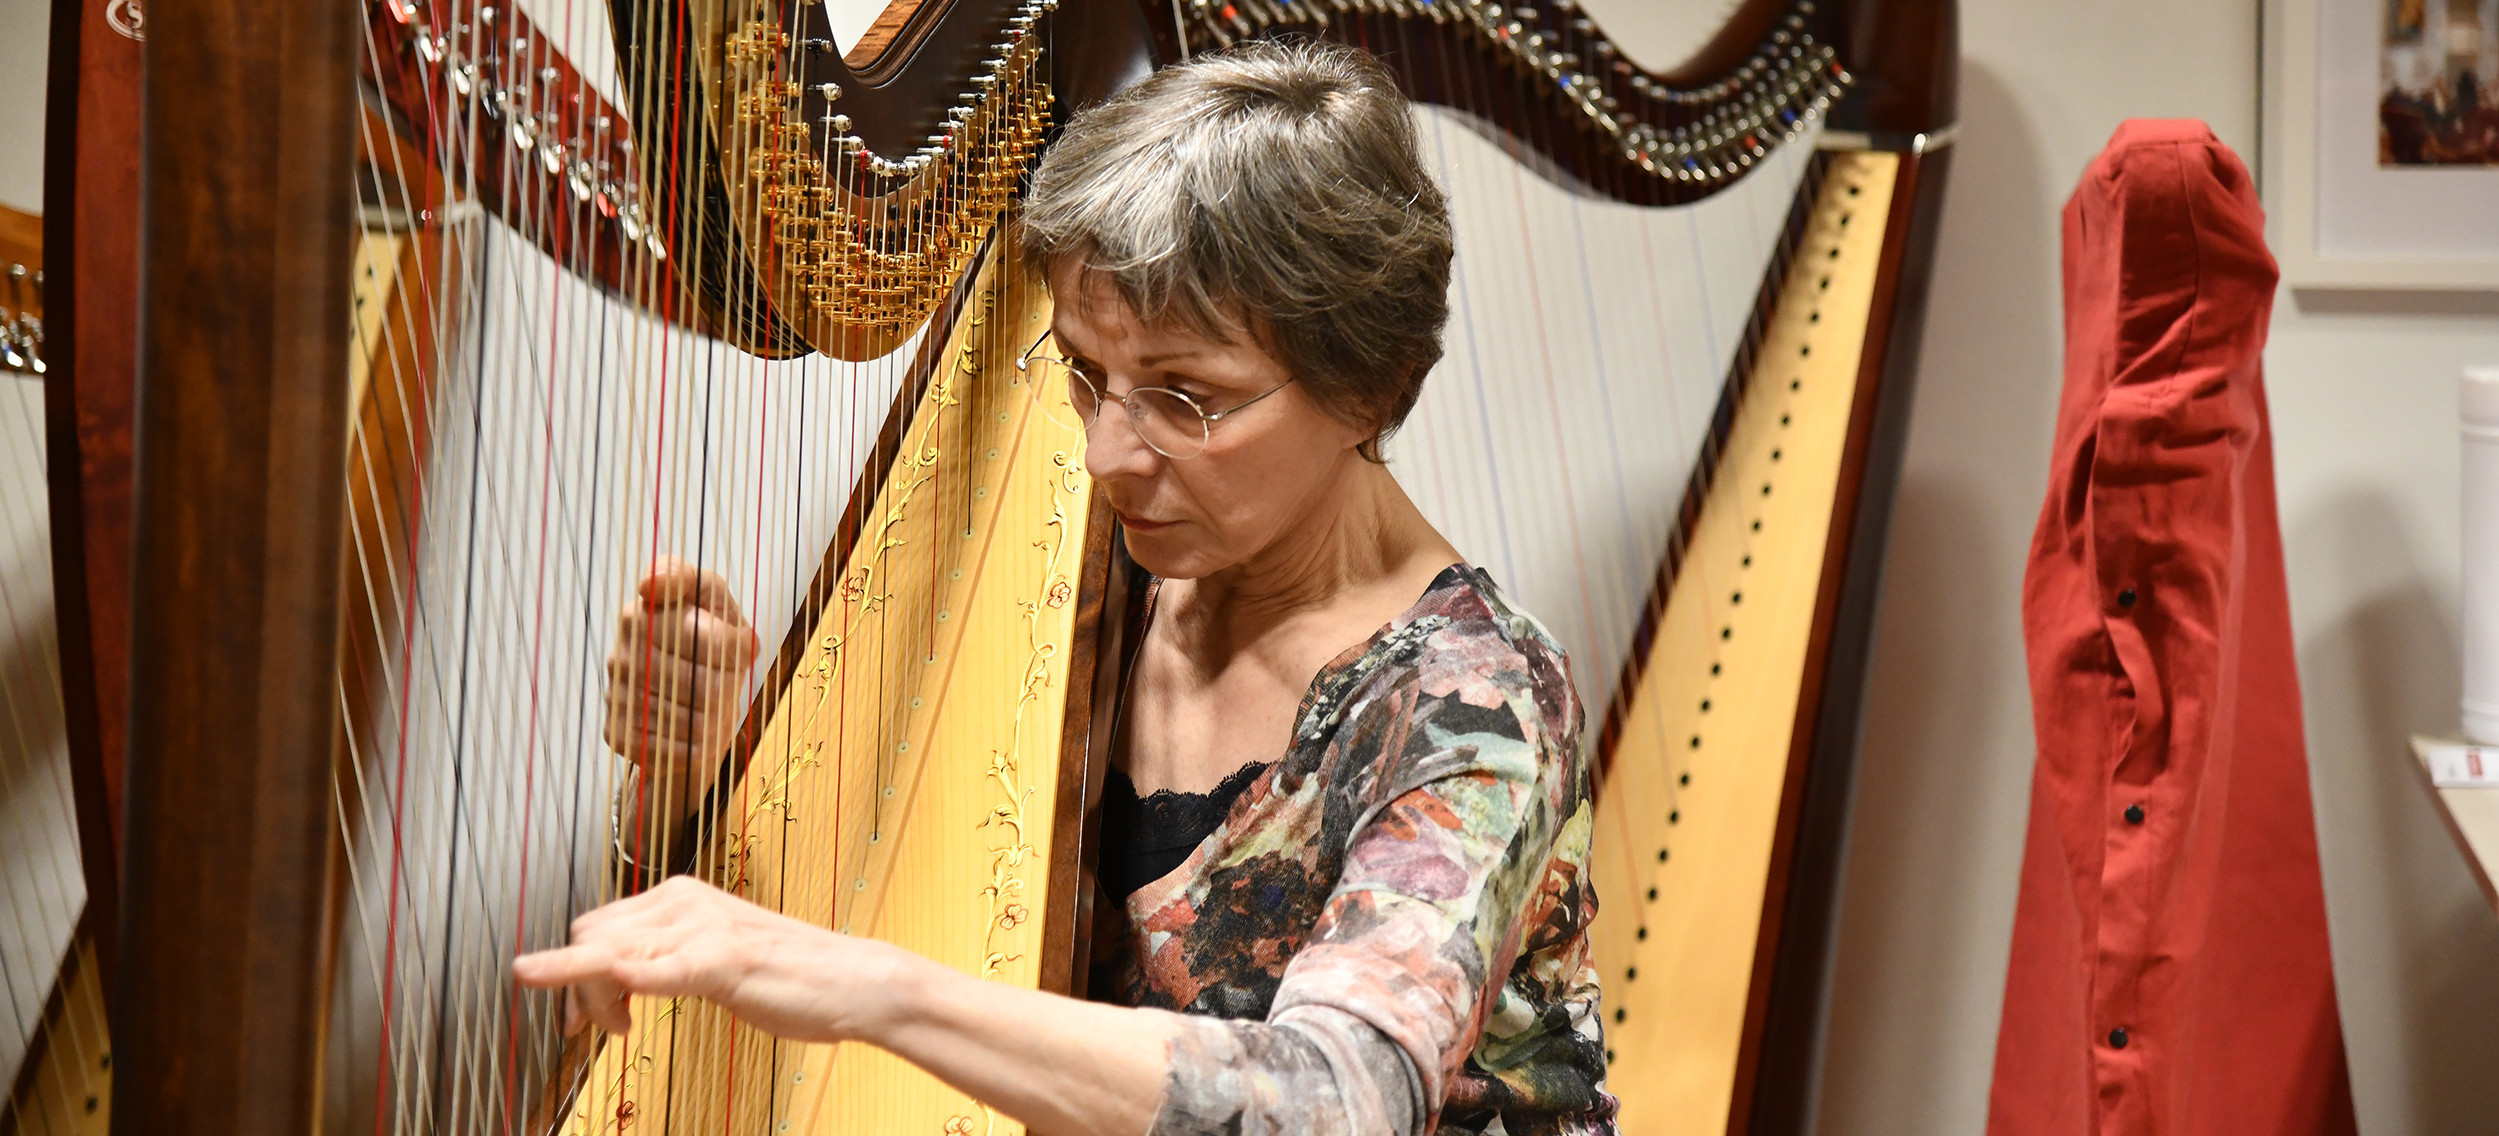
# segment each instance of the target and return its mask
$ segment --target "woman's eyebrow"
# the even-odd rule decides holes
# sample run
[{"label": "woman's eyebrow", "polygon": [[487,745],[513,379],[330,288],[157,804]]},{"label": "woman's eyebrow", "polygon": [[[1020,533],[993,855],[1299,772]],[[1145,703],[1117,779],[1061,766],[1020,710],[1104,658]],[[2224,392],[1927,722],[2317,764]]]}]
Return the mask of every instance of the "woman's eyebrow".
[{"label": "woman's eyebrow", "polygon": [[[1203,346],[1187,346],[1143,356],[1135,362],[1140,369],[1155,368],[1174,361],[1201,357],[1207,352]],[[1098,362],[1071,340],[1063,330],[1054,326],[1050,332],[1050,337],[1056,340],[1063,356],[1070,362],[1080,362],[1098,365]]]},{"label": "woman's eyebrow", "polygon": [[1193,347],[1168,351],[1142,357],[1138,361],[1139,366],[1144,367],[1158,366],[1175,359],[1191,358],[1203,354],[1203,349]]}]

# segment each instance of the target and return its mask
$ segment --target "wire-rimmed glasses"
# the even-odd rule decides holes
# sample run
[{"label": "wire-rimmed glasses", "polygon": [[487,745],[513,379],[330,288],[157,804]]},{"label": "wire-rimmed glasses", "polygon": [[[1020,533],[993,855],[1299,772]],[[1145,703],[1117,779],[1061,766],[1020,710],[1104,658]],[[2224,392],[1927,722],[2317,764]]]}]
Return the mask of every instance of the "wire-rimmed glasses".
[{"label": "wire-rimmed glasses", "polygon": [[1123,396],[1110,393],[1063,358],[1037,353],[1052,333],[1045,331],[1016,359],[1017,370],[1032,374],[1037,363],[1043,375],[1064,375],[1069,393],[1069,404],[1082,427],[1089,431],[1097,419],[1106,400],[1120,403],[1125,409],[1141,441],[1157,452],[1176,461],[1189,459],[1203,452],[1215,423],[1283,389],[1291,379],[1224,410],[1210,411],[1189,395],[1168,387],[1141,387]]}]

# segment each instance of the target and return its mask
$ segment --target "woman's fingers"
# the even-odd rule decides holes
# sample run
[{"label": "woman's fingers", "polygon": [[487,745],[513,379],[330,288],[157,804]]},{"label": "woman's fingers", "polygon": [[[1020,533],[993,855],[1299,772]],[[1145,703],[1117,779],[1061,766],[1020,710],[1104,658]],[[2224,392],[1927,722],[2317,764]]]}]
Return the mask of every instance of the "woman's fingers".
[{"label": "woman's fingers", "polygon": [[676,768],[691,760],[717,761],[735,730],[739,717],[724,710],[707,710],[698,714],[680,707],[610,704],[602,733],[612,749],[636,765]]},{"label": "woman's fingers", "polygon": [[619,634],[608,660],[608,718],[603,732],[610,746],[638,764],[672,766],[713,757],[733,733],[747,676],[760,652],[760,639],[746,623],[725,579],[672,558],[661,558],[619,613]]},{"label": "woman's fingers", "polygon": [[611,974],[618,961],[614,951],[602,943],[566,947],[519,956],[512,964],[513,976],[524,985],[534,988],[566,988],[565,1034],[577,1034],[586,1020],[610,1032],[622,1034],[630,1029],[630,1011],[622,988]]},{"label": "woman's fingers", "polygon": [[[653,640],[679,655],[738,670],[751,666],[760,651],[760,638],[745,618],[726,580],[716,573],[698,570],[670,558],[657,565],[638,590],[641,610],[649,615],[639,621],[652,629]],[[624,618],[631,624],[639,618],[630,604]]]},{"label": "woman's fingers", "polygon": [[759,907],[697,880],[677,876],[639,895],[584,914],[571,925],[572,946],[525,956],[512,964],[516,978],[532,987],[566,986],[568,1031],[588,1022],[617,1033],[630,1027],[626,995],[704,997],[768,1033],[803,1041],[836,1041],[857,1035],[861,1012],[874,1012],[892,989],[897,953],[891,948],[847,937]]},{"label": "woman's fingers", "polygon": [[525,986],[543,988],[569,985],[607,974],[617,961],[615,951],[604,943],[585,943],[526,954],[514,959],[513,976]]},{"label": "woman's fingers", "polygon": [[514,976],[524,985],[536,988],[562,987],[566,989],[565,1034],[577,1034],[585,1023],[594,1024],[611,1033],[621,1034],[630,1030],[631,1020],[627,983],[618,980],[616,970],[631,963],[600,947],[571,947],[520,956],[513,963]]},{"label": "woman's fingers", "polygon": [[604,733],[611,748],[637,766],[675,769],[693,756],[697,738],[691,730],[668,723],[652,721],[652,716],[637,713],[632,706],[611,707]]},{"label": "woman's fingers", "polygon": [[617,646],[610,660],[646,667],[656,664],[660,659],[685,660],[728,671],[743,671],[755,660],[761,643],[753,629],[741,622],[730,621],[708,611],[683,605],[656,609],[629,608],[619,616]]},{"label": "woman's fingers", "polygon": [[673,557],[663,557],[657,560],[638,588],[638,594],[647,606],[690,605],[712,612],[733,624],[743,626],[745,622],[742,612],[726,579],[714,572],[699,569]]},{"label": "woman's fingers", "polygon": [[709,666],[699,661],[655,654],[647,658],[620,654],[609,659],[607,667],[612,695],[640,691],[648,696],[690,706],[728,699],[743,691],[745,670]]},{"label": "woman's fingers", "polygon": [[644,771],[646,778],[653,773],[664,774],[681,780],[691,773],[699,751],[692,742],[640,734],[627,727],[610,728],[606,739],[613,751],[622,756],[633,766]]},{"label": "woman's fingers", "polygon": [[668,654],[722,668],[742,669],[756,657],[758,642],[754,630],[742,622],[728,619],[705,609],[683,606],[675,606],[652,611],[642,623],[653,645]]},{"label": "woman's fingers", "polygon": [[655,684],[628,674],[611,678],[605,702],[611,730],[688,739],[706,739],[734,724],[744,710],[743,688],[718,675],[704,674],[689,683],[664,682]]},{"label": "woman's fingers", "polygon": [[709,717],[686,706],[652,694],[635,701],[629,692],[610,699],[609,710],[612,728],[631,736],[644,736],[683,741],[694,740],[700,732],[695,728],[699,717]]}]

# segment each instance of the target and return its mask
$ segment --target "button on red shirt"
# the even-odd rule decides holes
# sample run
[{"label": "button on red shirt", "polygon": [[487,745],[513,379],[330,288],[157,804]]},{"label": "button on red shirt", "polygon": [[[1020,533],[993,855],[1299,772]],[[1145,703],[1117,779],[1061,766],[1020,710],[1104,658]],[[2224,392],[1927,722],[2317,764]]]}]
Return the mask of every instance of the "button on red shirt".
[{"label": "button on red shirt", "polygon": [[2023,613],[2038,747],[2030,820],[1989,1116],[1993,1136],[2073,1136],[2350,1134],[2354,1128],[2333,987],[2277,519],[2260,360],[2277,274],[2262,239],[2263,219],[2242,163],[2198,121],[2128,121],[2087,171],[2063,213],[2066,363],[2049,486],[2026,571]]}]

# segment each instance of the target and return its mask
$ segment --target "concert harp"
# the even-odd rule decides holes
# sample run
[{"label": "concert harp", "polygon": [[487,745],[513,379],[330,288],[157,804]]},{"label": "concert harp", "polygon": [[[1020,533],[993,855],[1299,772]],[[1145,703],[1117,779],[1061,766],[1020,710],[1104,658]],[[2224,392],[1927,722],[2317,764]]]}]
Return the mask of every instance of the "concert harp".
[{"label": "concert harp", "polygon": [[[113,1118],[132,1131],[987,1131],[1006,1122],[881,1053],[777,1044],[696,1003],[638,1006],[634,1035],[562,1042],[550,999],[513,989],[504,963],[665,861],[823,925],[889,937],[977,974],[1079,994],[1090,917],[1085,832],[1121,662],[1127,573],[1082,472],[1080,435],[1010,361],[1047,319],[1048,296],[1009,257],[1016,191],[1056,120],[1155,66],[1250,35],[1325,35],[1378,52],[1424,104],[1419,126],[1457,209],[1460,260],[1449,354],[1389,455],[1430,516],[1563,639],[1600,736],[1597,958],[1627,1131],[1795,1131],[1809,1091],[1865,648],[1952,122],[1953,13],[1949,3],[1749,2],[1677,69],[1630,58],[1578,4],[1391,0],[905,4],[846,47],[821,6],[658,0],[506,8],[463,0],[211,0],[154,13],[148,50],[139,366],[125,822],[114,976]],[[600,659],[635,578],[657,554],[697,560],[734,581],[769,646],[718,787],[690,830],[632,823],[634,786],[599,738]]]}]

